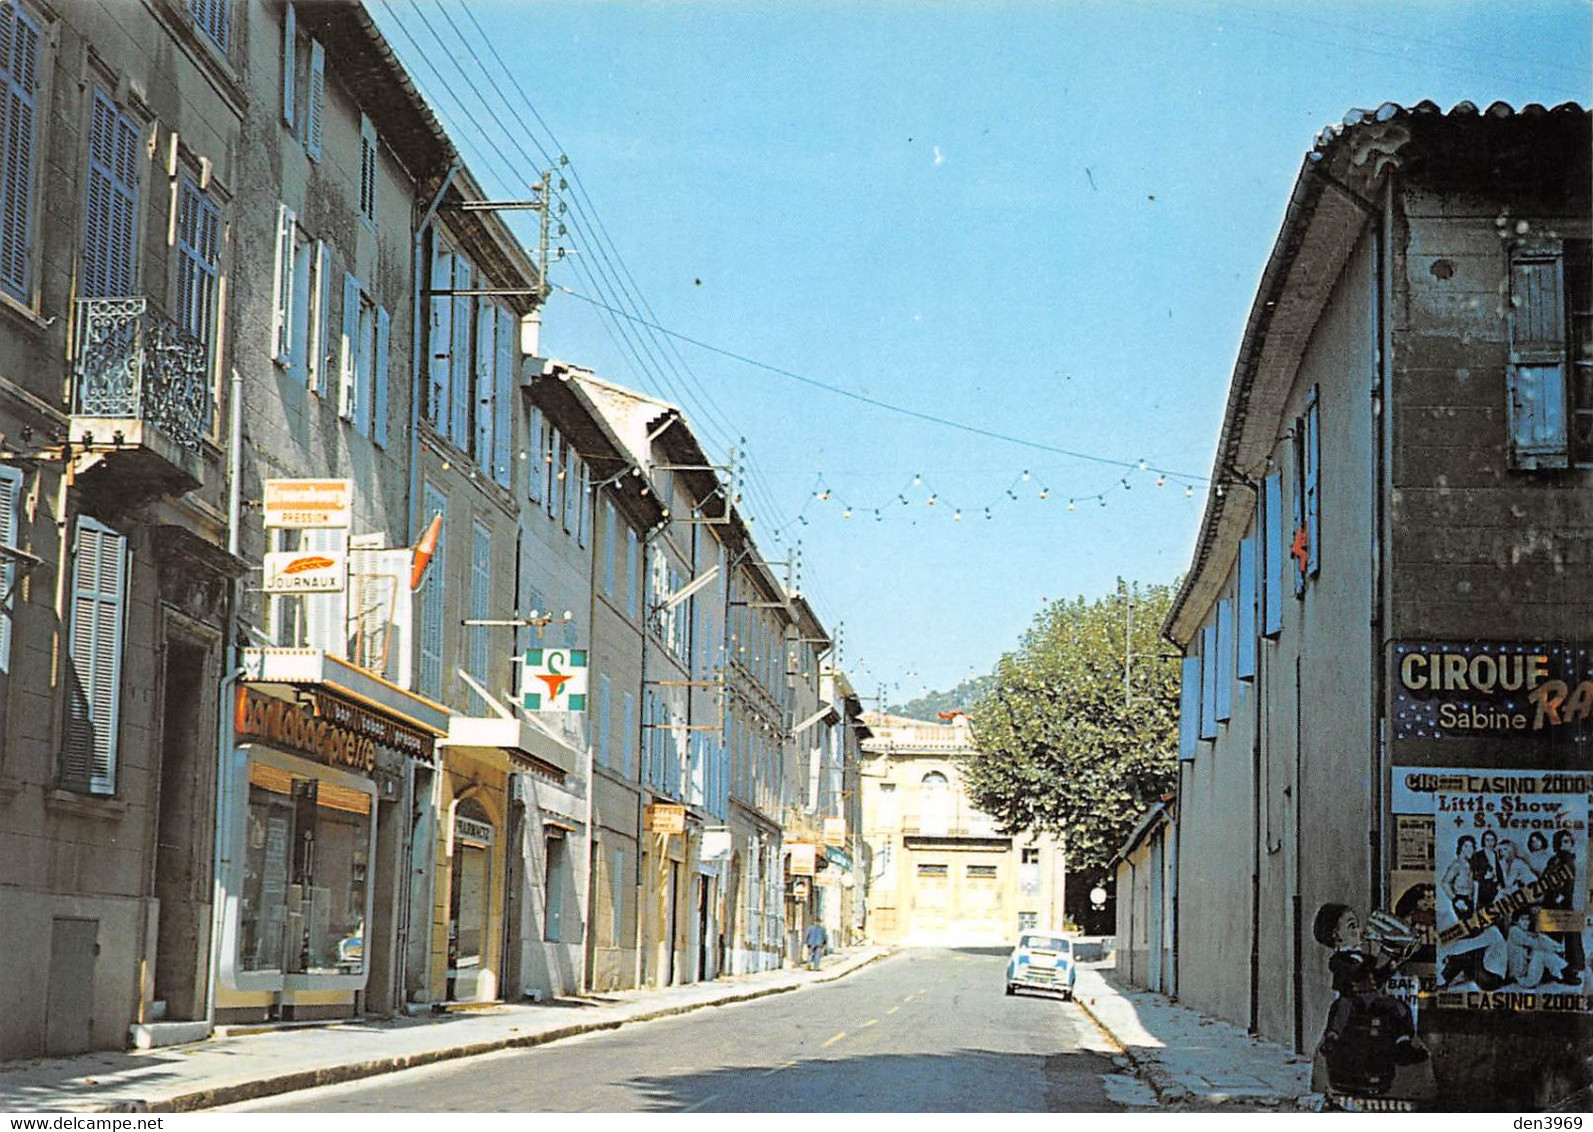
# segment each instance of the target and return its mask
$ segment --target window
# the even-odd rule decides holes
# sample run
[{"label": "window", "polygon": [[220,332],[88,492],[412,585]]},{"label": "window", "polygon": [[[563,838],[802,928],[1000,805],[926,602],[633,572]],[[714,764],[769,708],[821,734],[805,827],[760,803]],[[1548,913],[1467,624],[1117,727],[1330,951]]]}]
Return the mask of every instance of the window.
[{"label": "window", "polygon": [[[436,548],[422,583],[419,680],[419,692],[438,700],[442,694],[446,560],[445,556],[447,543],[445,521],[439,535]],[[423,518],[428,524],[433,516],[446,515],[446,498],[434,485],[426,484]]]},{"label": "window", "polygon": [[637,749],[636,706],[634,693],[628,691],[623,694],[623,730],[621,747],[622,753],[622,773],[629,778],[635,774]]},{"label": "window", "polygon": [[213,350],[216,318],[216,286],[219,263],[220,213],[214,202],[185,175],[180,183],[177,231],[177,298],[175,308],[176,321],[194,337],[205,344],[208,351]]},{"label": "window", "polygon": [[628,587],[627,600],[627,614],[633,621],[637,616],[640,585],[639,569],[640,545],[639,538],[635,529],[627,524],[626,528],[627,540],[627,557],[626,582]]},{"label": "window", "polygon": [[1027,865],[1038,865],[1040,862],[1040,852],[1038,848],[1034,847],[1026,847],[1021,849],[1020,863]]},{"label": "window", "polygon": [[[491,568],[491,532],[478,521],[474,526],[471,564],[472,578],[470,602],[470,617],[475,620],[484,620],[490,616]],[[488,687],[488,671],[490,656],[490,627],[477,625],[469,627],[469,669],[473,678],[484,687]]]},{"label": "window", "polygon": [[542,439],[545,419],[541,408],[531,407],[529,417],[528,443],[534,446],[532,452],[532,466],[528,471],[527,494],[529,501],[533,503],[540,503],[543,497],[544,488],[543,455],[540,445]]},{"label": "window", "polygon": [[1039,916],[1037,911],[1018,911],[1018,927],[1020,931],[1037,928],[1039,920]]},{"label": "window", "polygon": [[362,113],[360,120],[360,213],[367,223],[374,226],[376,217],[377,179],[377,138],[374,126],[370,118]]},{"label": "window", "polygon": [[211,41],[225,55],[229,45],[229,0],[189,0],[189,11],[193,18],[196,29]]},{"label": "window", "polygon": [[617,512],[612,500],[605,498],[603,502],[603,559],[602,592],[604,596],[613,599],[615,590],[615,585],[618,527]]},{"label": "window", "polygon": [[295,5],[289,3],[285,9],[281,57],[283,76],[283,120],[312,160],[319,161],[322,156],[325,104],[325,51],[320,41],[298,34]]},{"label": "window", "polygon": [[1593,319],[1593,302],[1589,282],[1589,242],[1585,240],[1543,240],[1516,244],[1510,255],[1510,303],[1507,319],[1509,353],[1507,374],[1510,465],[1519,470],[1558,469],[1570,466],[1593,466]]},{"label": "window", "polygon": [[949,874],[949,865],[942,863],[919,863],[916,867],[916,874],[922,878],[946,878]]},{"label": "window", "polygon": [[[503,487],[514,488],[514,414],[517,404],[517,316],[511,311],[482,297],[455,293],[487,285],[468,260],[438,239],[433,250],[427,332],[428,379],[425,388],[425,416],[444,438],[469,455]],[[534,476],[527,493],[535,502],[546,485],[537,483]],[[549,428],[541,413],[534,414],[546,434]]]},{"label": "window", "polygon": [[68,708],[60,781],[65,788],[96,794],[115,794],[116,788],[120,687],[128,569],[126,537],[86,516],[77,518],[73,547],[70,638],[68,649]]},{"label": "window", "polygon": [[86,297],[133,296],[137,272],[137,229],[142,131],[132,118],[118,109],[103,91],[95,89],[90,125],[81,294]]},{"label": "window", "polygon": [[295,212],[279,204],[273,318],[273,357],[310,389],[319,391],[324,383],[327,364],[331,285],[330,250],[325,241],[313,240],[297,223]]},{"label": "window", "polygon": [[[0,466],[0,681],[9,676],[11,669],[10,656],[16,605],[17,562],[7,551],[19,545],[19,517],[23,479],[21,471],[15,467]],[[0,685],[0,722],[3,722],[4,690]]]},{"label": "window", "polygon": [[36,127],[40,33],[38,26],[12,3],[0,5],[0,97],[5,98],[0,110],[0,141],[3,164],[0,168],[0,289],[25,303],[31,301],[33,282],[33,190],[35,183]]},{"label": "window", "polygon": [[599,674],[597,733],[595,745],[595,758],[600,766],[607,767],[611,765],[612,685],[611,677],[606,673]]},{"label": "window", "polygon": [[996,879],[998,875],[997,865],[975,865],[971,864],[966,867],[966,876],[970,879]]}]

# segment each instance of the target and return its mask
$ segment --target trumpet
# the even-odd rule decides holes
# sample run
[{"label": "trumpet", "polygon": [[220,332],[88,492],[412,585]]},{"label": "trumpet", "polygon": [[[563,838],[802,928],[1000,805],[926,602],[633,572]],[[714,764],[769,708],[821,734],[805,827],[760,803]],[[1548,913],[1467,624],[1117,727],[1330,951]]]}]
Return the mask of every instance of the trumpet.
[{"label": "trumpet", "polygon": [[1362,937],[1369,947],[1380,951],[1397,965],[1409,957],[1419,945],[1419,940],[1413,928],[1403,920],[1387,912],[1379,910],[1370,913]]}]

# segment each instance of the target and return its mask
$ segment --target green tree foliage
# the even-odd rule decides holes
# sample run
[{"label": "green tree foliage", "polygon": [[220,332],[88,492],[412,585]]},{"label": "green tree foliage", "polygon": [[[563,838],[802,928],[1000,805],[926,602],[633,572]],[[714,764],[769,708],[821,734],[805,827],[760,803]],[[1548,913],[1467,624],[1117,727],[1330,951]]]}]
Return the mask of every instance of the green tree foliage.
[{"label": "green tree foliage", "polygon": [[1180,664],[1158,634],[1175,593],[1171,586],[1121,586],[1116,594],[1092,601],[1054,602],[1046,607],[1023,636],[1018,649],[1001,657],[991,689],[970,711],[979,752],[964,762],[964,779],[973,802],[1012,831],[1063,833],[1066,839],[1070,871],[1104,877],[1107,864],[1141,817],[1176,784]]},{"label": "green tree foliage", "polygon": [[994,685],[994,678],[990,675],[972,677],[959,683],[948,692],[928,691],[923,695],[905,703],[887,707],[890,713],[908,718],[934,722],[938,720],[938,712],[970,711],[974,703],[989,694]]}]

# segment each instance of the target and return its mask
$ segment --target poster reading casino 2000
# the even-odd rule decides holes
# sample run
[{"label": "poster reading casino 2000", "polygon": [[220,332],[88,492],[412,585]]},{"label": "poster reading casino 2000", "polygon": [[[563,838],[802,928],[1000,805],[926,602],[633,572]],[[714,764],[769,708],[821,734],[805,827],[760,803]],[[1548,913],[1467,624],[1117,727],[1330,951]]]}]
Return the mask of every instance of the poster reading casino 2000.
[{"label": "poster reading casino 2000", "polygon": [[1439,790],[1433,796],[1439,1006],[1475,1009],[1583,1012],[1593,1008],[1593,980],[1589,974],[1586,942],[1588,797],[1584,794],[1461,792]]}]

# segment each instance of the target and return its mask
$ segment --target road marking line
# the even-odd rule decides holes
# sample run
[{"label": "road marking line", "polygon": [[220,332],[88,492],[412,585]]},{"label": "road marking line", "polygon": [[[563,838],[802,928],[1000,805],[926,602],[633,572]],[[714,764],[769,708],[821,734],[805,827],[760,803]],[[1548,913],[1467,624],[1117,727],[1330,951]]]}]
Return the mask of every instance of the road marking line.
[{"label": "road marking line", "polygon": [[878,1023],[878,1019],[870,1019],[861,1024],[861,1028],[865,1028],[873,1026]]},{"label": "road marking line", "polygon": [[796,1061],[787,1061],[764,1072],[762,1075],[770,1075],[795,1066]]},{"label": "road marking line", "polygon": [[688,1113],[695,1112],[711,1102],[718,1099],[718,1095],[714,1094],[709,1096],[681,1111]]},{"label": "road marking line", "polygon": [[838,1033],[825,1041],[820,1048],[826,1048],[844,1039],[848,1035],[844,1031]]},{"label": "road marking line", "polygon": [[887,1012],[888,1015],[893,1014],[899,1011],[900,1007],[899,1005],[890,1008]]}]

